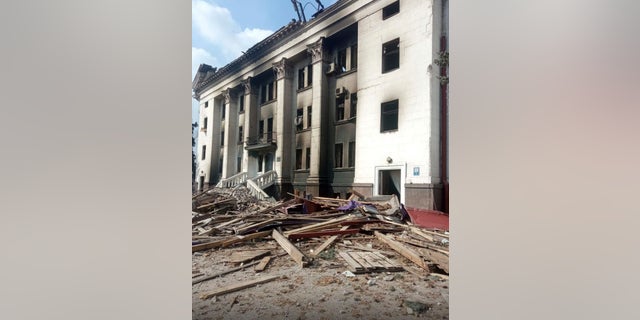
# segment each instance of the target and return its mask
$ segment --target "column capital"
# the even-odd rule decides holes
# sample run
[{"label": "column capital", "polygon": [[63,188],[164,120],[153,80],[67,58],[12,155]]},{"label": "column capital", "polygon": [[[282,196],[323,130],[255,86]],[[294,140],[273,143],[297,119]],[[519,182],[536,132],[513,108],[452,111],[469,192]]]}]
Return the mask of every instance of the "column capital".
[{"label": "column capital", "polygon": [[293,70],[291,65],[287,58],[283,57],[280,61],[273,64],[273,70],[275,71],[276,75],[276,79],[279,80],[286,78],[292,78],[293,76]]},{"label": "column capital", "polygon": [[317,41],[309,45],[307,45],[307,52],[311,55],[312,61],[312,63],[316,63],[316,62],[325,60],[325,59],[329,58],[329,55],[324,46],[324,37],[320,37]]},{"label": "column capital", "polygon": [[257,94],[255,86],[252,86],[252,77],[247,77],[247,78],[241,81],[242,86],[245,95],[253,94]]},{"label": "column capital", "polygon": [[224,97],[225,104],[229,104],[231,101],[231,88],[226,88],[226,89],[222,91],[223,99]]}]

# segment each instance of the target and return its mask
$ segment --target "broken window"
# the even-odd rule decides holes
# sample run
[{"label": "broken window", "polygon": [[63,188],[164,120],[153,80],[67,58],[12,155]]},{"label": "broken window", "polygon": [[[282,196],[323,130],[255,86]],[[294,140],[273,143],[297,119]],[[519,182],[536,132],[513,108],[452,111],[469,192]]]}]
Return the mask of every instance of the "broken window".
[{"label": "broken window", "polygon": [[339,71],[339,72],[343,72],[347,71],[347,52],[346,48],[339,51],[338,52],[337,59],[337,63]]},{"label": "broken window", "polygon": [[399,68],[399,56],[400,58],[399,49],[399,38],[383,44],[382,51],[383,55],[382,56],[382,72],[385,73]]},{"label": "broken window", "polygon": [[271,81],[261,87],[261,104],[263,104],[271,101],[275,99],[276,99],[276,89],[277,87],[275,82]]},{"label": "broken window", "polygon": [[344,113],[345,105],[345,100],[344,95],[342,95],[336,99],[336,110],[335,121],[339,121],[344,120],[344,116],[345,112]]},{"label": "broken window", "polygon": [[305,68],[302,68],[298,70],[298,89],[301,89],[305,87],[305,78],[304,74]]},{"label": "broken window", "polygon": [[381,127],[380,131],[382,132],[393,131],[398,129],[398,100],[395,100],[387,102],[381,104]]},{"label": "broken window", "polygon": [[350,69],[356,69],[357,67],[357,45],[353,45],[350,49]]},{"label": "broken window", "polygon": [[308,65],[307,68],[307,80],[306,84],[307,86],[311,86],[312,84],[313,78],[312,80],[313,72],[313,67],[312,65]]},{"label": "broken window", "polygon": [[302,149],[296,149],[296,170],[298,170],[302,169]]},{"label": "broken window", "polygon": [[295,120],[296,130],[299,131],[303,130],[303,110],[302,108],[298,108],[297,111],[296,119]]},{"label": "broken window", "polygon": [[399,0],[383,8],[382,15],[383,20],[384,20],[398,13],[400,9],[400,5]]},{"label": "broken window", "polygon": [[357,93],[352,93],[350,96],[350,118],[352,118],[356,117],[357,113]]},{"label": "broken window", "polygon": [[352,167],[351,168],[355,167],[355,141],[351,141],[350,143],[349,141],[348,160],[348,167]]},{"label": "broken window", "polygon": [[337,168],[341,168],[343,165],[342,156],[343,158],[343,144],[341,143],[337,143],[335,146],[335,167]]}]

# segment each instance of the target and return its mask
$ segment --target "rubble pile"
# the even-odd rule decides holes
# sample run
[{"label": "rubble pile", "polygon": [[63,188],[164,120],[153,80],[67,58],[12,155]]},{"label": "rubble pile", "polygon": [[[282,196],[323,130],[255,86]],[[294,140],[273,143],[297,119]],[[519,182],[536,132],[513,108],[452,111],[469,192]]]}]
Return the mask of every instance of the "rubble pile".
[{"label": "rubble pile", "polygon": [[[231,247],[235,250],[228,261],[238,266],[222,273],[226,274],[252,266],[256,272],[265,271],[272,259],[292,259],[301,268],[306,268],[325,261],[336,261],[351,275],[375,272],[396,272],[407,271],[424,277],[431,274],[447,278],[449,261],[449,232],[421,227],[411,222],[408,214],[396,196],[382,196],[366,198],[354,192],[349,199],[317,197],[302,198],[291,194],[292,199],[276,202],[260,201],[253,197],[243,185],[231,189],[215,188],[193,196],[192,233],[192,253]],[[276,279],[268,277],[258,279],[254,282],[242,283],[230,288],[222,288],[220,292],[208,294],[204,299]],[[258,242],[269,243],[284,250],[250,250],[255,247],[246,245]],[[193,280],[194,284],[221,276],[221,274],[196,274]]]}]

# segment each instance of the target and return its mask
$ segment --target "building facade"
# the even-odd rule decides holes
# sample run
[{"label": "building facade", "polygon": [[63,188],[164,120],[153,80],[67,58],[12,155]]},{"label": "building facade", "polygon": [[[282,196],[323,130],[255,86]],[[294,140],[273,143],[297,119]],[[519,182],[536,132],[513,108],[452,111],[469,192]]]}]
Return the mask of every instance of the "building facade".
[{"label": "building facade", "polygon": [[197,181],[200,188],[242,176],[247,179],[269,175],[275,180],[269,192],[277,198],[288,194],[347,197],[354,191],[366,196],[395,194],[406,207],[447,211],[446,70],[442,53],[447,51],[448,0],[340,0],[308,21],[293,21],[245,52],[242,56],[220,69],[202,64],[193,82],[194,98],[200,102],[200,129],[197,147],[198,153]]}]

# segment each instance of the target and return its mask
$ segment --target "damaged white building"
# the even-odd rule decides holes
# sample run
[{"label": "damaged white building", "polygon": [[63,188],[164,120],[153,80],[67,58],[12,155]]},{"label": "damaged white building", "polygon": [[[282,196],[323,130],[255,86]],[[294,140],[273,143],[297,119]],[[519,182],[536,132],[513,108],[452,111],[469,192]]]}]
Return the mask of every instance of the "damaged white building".
[{"label": "damaged white building", "polygon": [[218,68],[201,64],[193,82],[194,97],[200,103],[200,129],[197,146],[198,162],[196,177],[199,189],[215,185],[230,186],[241,183],[277,198],[293,194],[346,198],[354,191],[366,196],[395,194],[406,207],[448,211],[447,122],[448,0],[339,0],[307,21],[294,20],[251,48],[228,65]]}]

